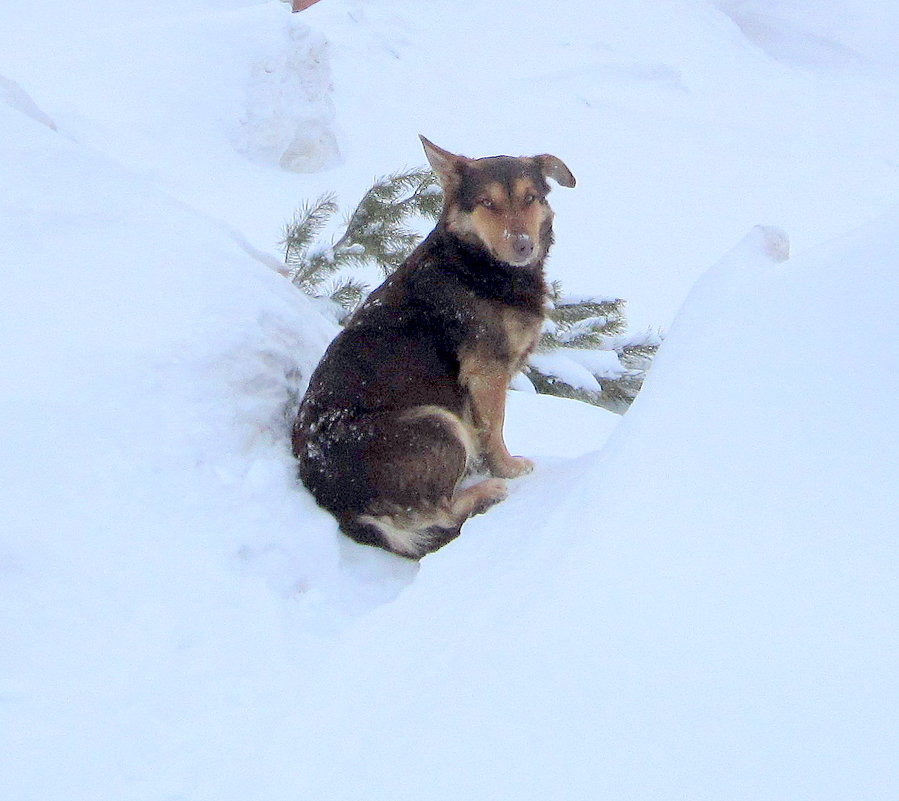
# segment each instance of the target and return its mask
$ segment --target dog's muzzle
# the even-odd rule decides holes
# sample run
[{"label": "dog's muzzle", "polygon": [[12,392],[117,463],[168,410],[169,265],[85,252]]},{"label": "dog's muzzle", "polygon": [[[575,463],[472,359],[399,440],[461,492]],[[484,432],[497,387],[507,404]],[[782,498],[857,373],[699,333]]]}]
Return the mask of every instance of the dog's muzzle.
[{"label": "dog's muzzle", "polygon": [[513,257],[510,261],[513,265],[520,266],[528,264],[534,255],[535,247],[533,240],[528,234],[512,234],[510,244],[511,256]]}]

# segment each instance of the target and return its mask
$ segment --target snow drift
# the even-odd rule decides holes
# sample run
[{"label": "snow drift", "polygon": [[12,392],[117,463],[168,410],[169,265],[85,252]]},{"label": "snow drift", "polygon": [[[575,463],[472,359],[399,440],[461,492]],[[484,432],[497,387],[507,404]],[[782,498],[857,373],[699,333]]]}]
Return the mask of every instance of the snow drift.
[{"label": "snow drift", "polygon": [[[899,469],[899,428],[893,419],[899,349],[894,271],[899,249],[898,217],[894,216],[787,264],[770,260],[770,246],[782,255],[782,238],[759,228],[701,279],[679,315],[645,389],[604,450],[537,478],[453,550],[425,563],[416,584],[340,642],[340,659],[359,663],[331,699],[308,768],[327,797],[512,798],[883,799],[899,789],[899,750],[892,735],[899,706],[896,612],[899,503],[893,488]],[[837,325],[836,311],[852,308],[852,325]]]}]

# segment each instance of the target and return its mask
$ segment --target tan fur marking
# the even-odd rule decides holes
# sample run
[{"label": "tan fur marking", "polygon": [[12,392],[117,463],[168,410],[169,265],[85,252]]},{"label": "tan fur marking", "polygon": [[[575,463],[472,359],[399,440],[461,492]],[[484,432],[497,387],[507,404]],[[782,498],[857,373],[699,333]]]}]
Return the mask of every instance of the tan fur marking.
[{"label": "tan fur marking", "polygon": [[517,178],[513,183],[513,191],[512,198],[514,203],[523,204],[529,195],[536,197],[540,194],[528,178]]},{"label": "tan fur marking", "polygon": [[460,492],[454,496],[452,503],[453,513],[464,519],[483,512],[490,506],[503,500],[507,497],[506,483],[502,479],[492,478],[480,482]]},{"label": "tan fur marking", "polygon": [[463,355],[460,364],[460,382],[468,391],[471,401],[471,410],[487,463],[492,475],[503,478],[513,478],[533,470],[533,464],[530,460],[512,456],[505,445],[503,433],[507,387],[511,377],[508,364],[475,354]]},{"label": "tan fur marking", "polygon": [[452,498],[444,498],[431,510],[413,510],[399,509],[383,514],[363,514],[356,518],[358,523],[375,527],[382,535],[390,550],[398,554],[411,558],[419,558],[430,551],[433,546],[433,534],[428,530],[434,528],[450,530],[459,526],[470,517],[481,513],[491,506],[505,499],[507,495],[505,482],[497,478],[487,479],[454,494]]},{"label": "tan fur marking", "polygon": [[491,254],[496,258],[502,261],[511,261],[510,238],[505,233],[510,231],[508,217],[502,210],[503,206],[502,202],[496,201],[494,209],[488,209],[480,205],[475,207],[470,216],[471,220],[471,229]]},{"label": "tan fur marking", "polygon": [[448,209],[446,220],[446,229],[465,239],[473,237],[482,242],[486,247],[486,242],[479,236],[475,229],[472,215],[466,213],[456,206],[453,206]]},{"label": "tan fur marking", "polygon": [[378,529],[391,550],[398,554],[411,558],[419,558],[431,550],[432,537],[427,530],[432,527],[451,528],[461,523],[443,509],[435,509],[432,513],[420,512],[374,515],[363,514],[356,518],[359,523],[371,525]]}]

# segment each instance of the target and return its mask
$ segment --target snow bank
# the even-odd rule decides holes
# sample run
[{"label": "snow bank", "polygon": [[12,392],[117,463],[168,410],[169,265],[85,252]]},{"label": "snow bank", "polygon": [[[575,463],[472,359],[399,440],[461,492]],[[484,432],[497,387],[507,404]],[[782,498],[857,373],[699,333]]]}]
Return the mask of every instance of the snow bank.
[{"label": "snow bank", "polygon": [[[3,297],[0,414],[5,445],[0,453],[3,656],[0,661],[1,759],[6,793],[20,799],[115,797],[158,797],[176,779],[173,760],[188,759],[183,781],[192,781],[194,745],[181,752],[167,721],[190,717],[203,730],[222,714],[219,678],[207,681],[218,665],[256,664],[255,653],[271,648],[277,630],[263,624],[271,596],[242,580],[237,551],[285,533],[306,558],[294,571],[294,583],[328,571],[337,558],[331,529],[296,523],[315,507],[297,492],[286,442],[285,405],[298,392],[333,330],[312,312],[303,297],[272,271],[249,258],[221,225],[172,200],[146,181],[5,105],[0,107],[0,158],[5,174],[0,230],[0,293]],[[144,761],[164,766],[158,781],[142,774]]]},{"label": "snow bank", "polygon": [[12,0],[3,6],[4,25],[0,26],[0,51],[5,55],[0,71],[27,91],[67,136],[106,155],[192,207],[226,222],[262,252],[275,252],[282,225],[305,198],[344,184],[327,178],[319,186],[303,183],[302,174],[334,168],[341,160],[334,104],[328,40],[281,2],[254,3],[163,0],[143,10],[109,3],[72,2],[55,7]]},{"label": "snow bank", "polygon": [[[899,750],[893,734],[899,712],[899,643],[894,617],[899,593],[899,502],[893,487],[899,466],[899,430],[894,413],[899,347],[896,282],[891,279],[899,253],[896,215],[785,265],[771,260],[785,242],[776,231],[757,230],[699,282],[670,333],[645,388],[603,452],[570,463],[554,476],[534,480],[492,513],[490,543],[473,534],[424,564],[415,585],[340,641],[338,660],[357,664],[327,705],[306,769],[328,799],[416,797],[421,799],[506,798],[884,799],[899,791]],[[851,324],[837,325],[836,311],[852,308]]]}]

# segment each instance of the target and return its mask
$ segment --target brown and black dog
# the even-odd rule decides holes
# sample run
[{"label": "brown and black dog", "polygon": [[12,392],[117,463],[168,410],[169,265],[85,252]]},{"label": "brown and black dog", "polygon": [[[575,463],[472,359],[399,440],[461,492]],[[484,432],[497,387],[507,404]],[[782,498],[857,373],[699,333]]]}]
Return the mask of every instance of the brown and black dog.
[{"label": "brown and black dog", "polygon": [[[445,205],[437,225],[400,268],[367,298],[329,348],[312,376],[293,430],[293,450],[299,461],[301,479],[320,504],[335,514],[343,531],[357,541],[417,559],[456,538],[464,521],[506,497],[505,481],[533,470],[532,461],[509,454],[503,439],[505,396],[510,379],[521,367],[537,341],[545,315],[546,287],[542,266],[554,238],[547,177],[568,188],[576,184],[571,172],[557,156],[466,158],[443,150],[422,137],[425,153],[445,192]],[[460,482],[473,469],[486,467],[492,477],[460,490]]]}]

